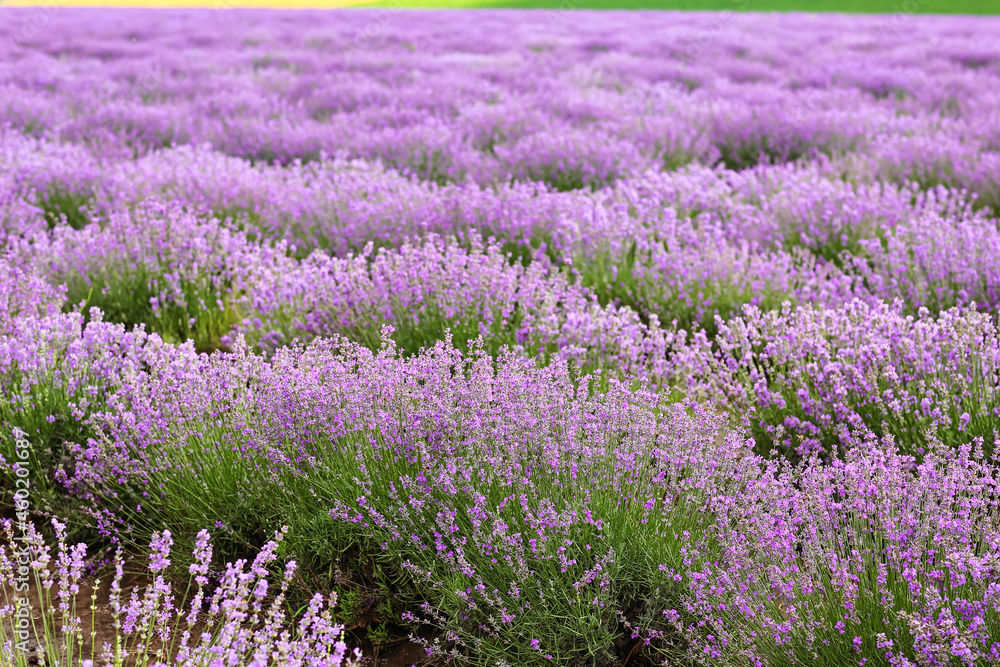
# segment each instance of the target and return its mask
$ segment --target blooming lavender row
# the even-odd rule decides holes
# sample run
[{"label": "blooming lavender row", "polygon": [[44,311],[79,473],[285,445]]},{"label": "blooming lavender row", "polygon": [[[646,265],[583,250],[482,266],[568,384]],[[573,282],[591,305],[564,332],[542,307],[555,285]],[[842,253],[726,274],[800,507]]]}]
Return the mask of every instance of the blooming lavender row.
[{"label": "blooming lavender row", "polygon": [[[830,465],[810,456],[797,466],[756,456],[751,440],[713,411],[612,381],[606,391],[588,392],[591,378],[575,379],[562,361],[543,368],[516,354],[494,360],[480,348],[465,356],[448,342],[405,358],[386,333],[380,352],[340,339],[280,350],[270,364],[244,349],[202,357],[198,373],[129,381],[127,419],[112,419],[79,457],[76,490],[102,498],[112,491],[122,504],[116,522],[103,517],[105,530],[158,523],[223,520],[224,512],[204,496],[203,479],[230,486],[249,507],[265,504],[309,540],[311,526],[327,524],[398,562],[421,602],[404,619],[437,628],[449,643],[427,643],[431,655],[467,655],[478,661],[567,664],[583,655],[615,656],[615,641],[623,637],[642,654],[657,660],[699,656],[709,664],[766,664],[810,658],[826,664],[921,664],[937,659],[982,666],[998,659],[1000,628],[996,465],[983,455],[984,439],[971,436],[956,448],[931,439],[921,464],[899,453],[892,437],[851,432],[843,461]],[[154,503],[145,489],[171,489]]]},{"label": "blooming lavender row", "polygon": [[[603,15],[575,11],[572,21],[547,21],[542,15],[483,14],[472,28],[458,14],[356,13],[340,16],[300,14],[259,27],[266,18],[252,12],[172,12],[169,18],[134,12],[128,30],[101,14],[66,10],[46,13],[44,31],[31,23],[38,13],[7,11],[0,85],[6,91],[3,118],[25,132],[90,144],[107,156],[125,156],[174,143],[209,143],[227,154],[286,162],[340,152],[375,159],[435,182],[542,180],[559,189],[604,185],[653,165],[672,166],[692,161],[742,166],[852,151],[865,156],[869,170],[888,178],[910,178],[971,188],[996,205],[995,169],[998,156],[997,76],[996,21],[981,18],[911,19],[905,31],[878,17],[839,17],[821,22],[799,17],[631,14],[608,21]],[[80,96],[79,90],[101,91],[97,96]]]},{"label": "blooming lavender row", "polygon": [[[148,201],[130,211],[122,211],[78,231],[65,225],[13,248],[4,267],[28,276],[57,295],[49,301],[73,307],[100,308],[104,319],[131,325],[147,325],[170,343],[191,339],[203,350],[228,345],[236,333],[244,333],[256,346],[270,351],[295,339],[344,334],[375,347],[379,345],[378,321],[394,322],[400,344],[412,352],[443,337],[447,329],[463,343],[485,334],[493,351],[504,345],[519,346],[533,354],[574,358],[584,367],[616,368],[618,373],[661,374],[666,357],[664,336],[654,320],[643,324],[635,310],[610,304],[601,307],[591,290],[569,281],[566,274],[542,257],[526,266],[511,262],[511,254],[495,241],[483,242],[473,230],[467,244],[432,236],[394,251],[374,253],[370,243],[364,252],[341,259],[317,251],[299,262],[285,243],[253,243],[245,234],[167,203]],[[13,302],[41,298],[17,288],[7,297]],[[38,273],[61,285],[66,295],[46,285]],[[21,324],[26,328],[40,326],[33,320]]]},{"label": "blooming lavender row", "polygon": [[[378,347],[377,321],[395,323],[396,341],[411,353],[443,337],[447,329],[462,344],[484,334],[492,351],[509,344],[542,359],[573,359],[584,369],[604,368],[620,377],[635,376],[659,385],[676,384],[701,395],[724,380],[723,393],[735,398],[745,390],[739,376],[725,375],[709,363],[687,368],[683,359],[704,359],[708,341],[693,334],[692,343],[677,347],[684,335],[658,322],[713,323],[723,345],[726,325],[716,314],[739,315],[742,304],[774,309],[787,300],[822,306],[830,317],[845,317],[849,333],[865,319],[842,309],[855,300],[877,310],[882,298],[909,297],[894,313],[915,313],[928,302],[938,312],[972,302],[995,304],[995,254],[982,244],[979,254],[963,252],[954,239],[996,239],[995,222],[972,211],[953,191],[932,191],[907,204],[914,193],[894,188],[845,189],[808,171],[771,201],[758,201],[767,181],[799,172],[783,168],[753,176],[730,174],[728,184],[710,172],[664,178],[653,175],[601,195],[605,211],[625,210],[625,232],[607,231],[601,244],[586,242],[554,263],[538,250],[527,266],[511,261],[503,245],[482,242],[476,230],[466,229],[462,240],[441,241],[432,234],[394,250],[366,251],[336,259],[319,250],[299,261],[287,242],[258,242],[231,225],[155,198],[142,200],[78,229],[65,225],[10,245],[15,263],[29,266],[68,288],[68,305],[99,306],[112,321],[147,325],[171,342],[192,338],[202,350],[228,344],[241,331],[255,344],[269,351],[292,340],[342,334]],[[784,392],[769,375],[763,404],[733,399],[733,408],[766,407],[765,395]],[[716,179],[716,194],[695,193],[691,184],[708,175]],[[864,403],[882,390],[869,383],[849,400]],[[786,316],[762,339],[803,325]],[[915,280],[899,283],[903,261],[892,261],[893,255],[916,264],[908,270]],[[946,428],[979,405],[932,422]],[[822,193],[812,205],[800,193],[810,186]],[[931,397],[932,410],[939,410],[950,389]],[[821,253],[832,245],[847,248],[828,261]],[[970,354],[979,343],[971,339],[955,344]],[[783,402],[769,423],[787,421]],[[911,243],[912,235],[938,236],[930,242]],[[914,325],[899,320],[900,335],[907,336]],[[844,419],[839,407],[822,419]],[[788,239],[797,240],[790,253],[782,250]],[[660,227],[646,228],[642,220],[658,220]],[[826,449],[833,439],[830,431],[821,438]],[[913,427],[909,441],[919,441],[918,428]],[[803,433],[815,447],[817,433]],[[881,279],[880,270],[894,279],[895,285]],[[945,378],[960,369],[947,365]],[[812,342],[798,342],[805,354]],[[876,362],[895,364],[891,355]],[[992,407],[982,417],[990,424]],[[943,272],[936,282],[931,270]]]},{"label": "blooming lavender row", "polygon": [[[337,253],[363,257],[364,244],[395,245],[443,231],[456,234],[471,257],[449,281],[481,283],[477,224],[485,225],[482,235],[497,233],[507,249],[523,260],[538,259],[555,262],[537,275],[555,274],[560,266],[607,307],[631,306],[650,326],[649,335],[656,337],[654,320],[715,330],[715,315],[735,315],[744,303],[773,309],[786,300],[837,307],[857,298],[873,303],[903,297],[912,313],[925,306],[934,312],[975,303],[991,313],[997,305],[996,221],[970,209],[959,193],[942,188],[923,193],[878,184],[854,189],[809,168],[761,168],[744,173],[688,170],[671,174],[650,173],[593,195],[511,189],[497,193],[475,187],[422,190],[402,179],[394,183],[425,198],[411,218],[397,202],[408,201],[399,189],[324,230],[314,223],[320,212],[265,218],[252,202],[217,207],[231,212],[220,222],[204,199],[168,189],[130,198],[128,204],[93,206],[92,222],[79,228],[63,223],[12,237],[8,245],[23,262],[34,263],[53,285],[68,284],[68,305],[100,306],[111,320],[147,325],[171,341],[194,337],[202,350],[220,346],[234,327],[261,329],[253,338],[271,344],[336,331],[328,325],[266,324],[277,311],[294,322],[336,320],[337,302],[302,293],[308,286],[339,283],[323,275],[331,246],[309,238],[341,239]],[[353,286],[368,293],[362,300],[391,298],[383,286]],[[423,271],[440,272],[440,265],[425,256]],[[320,211],[339,182],[317,181],[329,184]],[[533,218],[508,217],[526,209]],[[335,175],[344,165],[329,164]]]},{"label": "blooming lavender row", "polygon": [[259,346],[271,351],[296,338],[301,340],[342,335],[377,349],[381,333],[372,329],[372,322],[385,322],[395,328],[394,341],[411,354],[449,335],[463,348],[480,336],[494,355],[505,345],[546,362],[553,359],[571,359],[584,371],[602,367],[617,374],[662,378],[667,358],[667,338],[655,319],[645,324],[634,310],[613,305],[601,306],[591,291],[569,282],[565,272],[557,272],[542,258],[525,266],[516,262],[495,242],[482,243],[473,229],[468,249],[453,239],[445,241],[433,236],[418,245],[404,244],[398,251],[374,253],[371,244],[362,253],[342,260],[315,253],[289,273],[274,275],[270,283],[259,282],[248,296],[247,309],[256,314],[235,328]]}]

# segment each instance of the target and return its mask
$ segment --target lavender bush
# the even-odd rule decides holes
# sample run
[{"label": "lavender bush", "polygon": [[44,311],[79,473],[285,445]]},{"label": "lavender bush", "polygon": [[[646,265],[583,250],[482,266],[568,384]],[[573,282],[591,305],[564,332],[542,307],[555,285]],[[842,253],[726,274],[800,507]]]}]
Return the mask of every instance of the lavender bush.
[{"label": "lavender bush", "polygon": [[765,452],[773,448],[805,457],[812,453],[831,454],[839,445],[842,450],[851,446],[850,430],[869,429],[894,436],[903,452],[920,457],[931,440],[959,443],[978,436],[991,443],[1000,417],[1000,339],[993,319],[972,309],[952,309],[934,318],[923,308],[917,317],[904,314],[901,302],[873,307],[857,300],[842,308],[792,308],[786,303],[780,310],[768,311],[746,306],[741,316],[719,324],[719,333],[711,345],[704,336],[691,336],[676,368],[680,380],[694,396],[725,397],[724,402],[738,412],[753,410],[754,431]]}]

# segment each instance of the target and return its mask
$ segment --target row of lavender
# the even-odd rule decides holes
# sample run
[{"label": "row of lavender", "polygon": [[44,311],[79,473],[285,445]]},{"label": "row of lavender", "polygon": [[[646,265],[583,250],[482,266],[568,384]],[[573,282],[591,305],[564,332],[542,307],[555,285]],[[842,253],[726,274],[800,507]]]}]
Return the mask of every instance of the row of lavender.
[{"label": "row of lavender", "polygon": [[[600,369],[725,402],[737,412],[757,405],[765,431],[787,430],[776,445],[787,449],[796,435],[806,438],[798,453],[830,446],[847,417],[880,429],[883,418],[913,417],[904,442],[918,448],[928,427],[948,434],[958,427],[989,437],[997,414],[997,341],[991,325],[1000,302],[1000,231],[994,218],[974,208],[955,190],[844,182],[828,164],[765,166],[739,172],[698,167],[644,174],[595,192],[553,192],[536,183],[496,187],[421,184],[365,162],[325,161],[294,167],[258,166],[205,149],[177,148],[101,169],[72,171],[87,155],[78,147],[55,145],[6,134],[6,270],[37,275],[67,291],[46,302],[70,308],[100,307],[108,320],[147,327],[172,343],[192,338],[200,351],[230,345],[239,334],[267,353],[293,340],[342,334],[377,348],[380,321],[395,326],[394,341],[412,353],[450,333],[461,347],[482,334],[491,350],[518,345],[527,355],[572,361],[586,370]],[[786,328],[800,331],[776,353],[768,348],[790,336]],[[950,355],[931,355],[931,344]],[[64,216],[70,201],[77,218]]]},{"label": "row of lavender", "polygon": [[1000,101],[996,86],[1000,57],[993,22],[962,18],[909,20],[719,14],[649,15],[639,12],[614,16],[569,11],[553,14],[480,13],[472,23],[460,13],[357,12],[332,20],[321,15],[236,12],[117,13],[109,15],[39,8],[8,12],[0,31],[0,101],[3,117],[28,134],[88,143],[108,154],[128,156],[171,144],[210,144],[226,154],[286,163],[337,154],[374,159],[432,181],[492,183],[512,178],[546,182],[560,189],[607,184],[654,166],[720,162],[732,168],[818,155],[863,154],[862,175],[948,184],[978,192],[985,203],[999,203],[995,175],[1000,157]]},{"label": "row of lavender", "polygon": [[[281,348],[270,361],[246,348],[206,355],[95,320],[80,335],[78,320],[66,315],[65,330],[38,332],[67,383],[54,372],[37,373],[49,382],[32,395],[36,414],[71,405],[98,433],[85,444],[67,446],[68,460],[54,474],[102,531],[132,543],[168,524],[186,547],[206,524],[239,540],[287,520],[291,549],[311,572],[328,565],[334,554],[353,547],[395,582],[367,600],[380,614],[437,630],[428,655],[470,660],[474,664],[575,664],[585,655],[610,666],[637,652],[645,660],[672,664],[694,660],[714,664],[947,664],[986,665],[998,661],[998,466],[983,450],[994,443],[972,436],[953,447],[930,435],[918,461],[902,454],[892,436],[843,434],[841,459],[807,458],[796,466],[754,454],[754,444],[719,415],[697,404],[595,376],[579,377],[565,361],[542,366],[511,351],[494,358],[479,344],[466,354],[446,341],[414,356],[403,356],[386,331],[379,352],[345,339],[318,339],[306,348]],[[932,325],[931,340],[970,328],[961,318]],[[337,575],[338,588],[371,584],[350,567]],[[66,348],[52,344],[52,333],[65,335]]]},{"label": "row of lavender", "polygon": [[[914,22],[905,36],[884,20],[710,16],[582,15],[572,26],[488,12],[456,37],[453,15],[351,14],[335,20],[277,13],[263,30],[255,13],[163,14],[101,14],[28,10],[3,25],[5,128],[0,137],[0,418],[27,433],[38,492],[71,502],[108,536],[139,544],[167,526],[190,554],[206,526],[246,545],[287,523],[289,550],[314,571],[331,571],[332,551],[360,548],[379,555],[386,577],[407,585],[382,594],[383,614],[438,628],[431,652],[493,665],[695,658],[715,664],[986,664],[999,658],[1000,616],[995,431],[1000,419],[1000,228],[1000,149],[994,21]],[[2,435],[0,455],[9,467],[19,440]],[[739,429],[701,406],[712,403],[744,422]]]}]

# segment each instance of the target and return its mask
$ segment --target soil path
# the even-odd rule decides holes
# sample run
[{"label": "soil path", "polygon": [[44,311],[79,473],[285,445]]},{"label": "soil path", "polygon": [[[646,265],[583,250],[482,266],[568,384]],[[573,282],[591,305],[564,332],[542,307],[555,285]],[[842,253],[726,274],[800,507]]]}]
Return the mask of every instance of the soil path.
[{"label": "soil path", "polygon": [[[79,666],[79,656],[89,659],[91,655],[91,646],[96,647],[93,653],[96,662],[105,643],[113,647],[115,642],[114,619],[108,602],[113,574],[100,577],[100,584],[97,588],[97,600],[95,608],[91,609],[91,596],[94,591],[94,580],[89,580],[80,584],[80,590],[76,597],[76,614],[80,619],[84,637],[82,651],[78,648],[74,649],[74,665]],[[427,664],[428,660],[423,647],[408,640],[404,640],[391,646],[384,647],[376,653],[363,656],[359,667],[420,667]],[[127,573],[120,582],[123,605],[128,601],[134,589],[140,597],[145,588],[153,579],[148,575]],[[28,593],[31,617],[40,635],[42,631],[41,619],[42,599],[44,592],[32,580]],[[0,606],[14,605],[17,594],[8,586],[0,585]],[[28,664],[38,664],[37,641],[32,631],[28,643]],[[8,637],[13,636],[9,618],[3,620],[3,633]],[[56,586],[52,587],[51,594],[56,607],[59,601],[55,599]],[[196,624],[193,635],[197,637],[201,627]],[[56,612],[57,623],[61,623],[61,618]]]}]

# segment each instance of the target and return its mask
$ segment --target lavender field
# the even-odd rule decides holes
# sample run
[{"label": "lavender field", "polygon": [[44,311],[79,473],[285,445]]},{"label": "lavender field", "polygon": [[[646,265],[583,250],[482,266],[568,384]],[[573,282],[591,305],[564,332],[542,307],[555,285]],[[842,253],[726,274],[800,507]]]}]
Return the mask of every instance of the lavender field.
[{"label": "lavender field", "polygon": [[640,667],[651,665],[976,667],[1000,663],[1000,18],[552,11],[406,12],[392,9],[339,12],[73,10],[52,8],[0,9],[0,637],[0,667],[452,665]]}]

